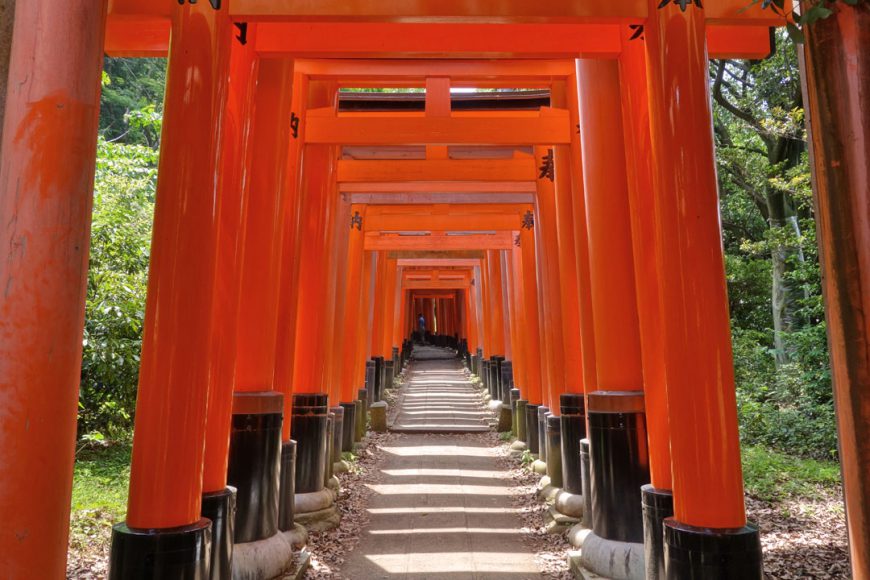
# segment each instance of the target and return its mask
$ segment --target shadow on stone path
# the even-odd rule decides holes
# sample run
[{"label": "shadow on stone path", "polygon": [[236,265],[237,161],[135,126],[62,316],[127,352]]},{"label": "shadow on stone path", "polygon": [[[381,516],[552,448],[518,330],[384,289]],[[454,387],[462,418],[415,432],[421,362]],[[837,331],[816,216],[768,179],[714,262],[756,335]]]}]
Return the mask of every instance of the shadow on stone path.
[{"label": "shadow on stone path", "polygon": [[[493,448],[492,436],[479,433],[454,433],[410,433],[397,435],[382,448],[384,455],[377,484],[372,484],[368,508],[370,522],[341,571],[342,577],[351,579],[514,580],[540,578],[533,551],[521,541],[522,521],[511,501],[513,484],[505,468],[500,465]],[[429,360],[413,361],[405,388],[404,409],[400,409],[399,417],[411,422],[410,409],[419,409],[430,420],[459,430],[474,421],[485,428],[486,415],[476,389],[469,383],[457,360]]]}]

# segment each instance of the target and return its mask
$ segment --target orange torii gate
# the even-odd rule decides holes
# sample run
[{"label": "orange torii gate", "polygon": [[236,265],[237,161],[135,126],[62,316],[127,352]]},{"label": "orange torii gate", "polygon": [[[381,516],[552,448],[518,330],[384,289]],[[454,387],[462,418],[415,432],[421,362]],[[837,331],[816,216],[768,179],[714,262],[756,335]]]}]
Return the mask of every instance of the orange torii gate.
[{"label": "orange torii gate", "polygon": [[[631,544],[640,523],[635,496],[648,451],[653,486],[643,500],[669,517],[646,547],[650,574],[680,578],[708,574],[760,577],[759,541],[744,516],[706,74],[707,57],[759,57],[769,53],[768,28],[781,20],[742,0],[671,3],[643,0],[546,3],[502,2],[367,0],[201,0],[193,5],[172,0],[32,0],[16,3],[10,49],[4,60],[0,228],[8,256],[0,268],[5,287],[0,341],[2,416],[0,499],[0,566],[12,577],[61,577],[64,570],[87,259],[87,242],[101,54],[170,57],[127,523],[116,528],[111,577],[227,577],[233,539],[269,539],[303,519],[273,485],[255,489],[254,473],[272,481],[295,464],[298,507],[328,509],[329,430],[365,368],[359,363],[395,341],[397,262],[391,252],[487,250],[474,275],[493,296],[480,342],[505,340],[505,295],[529,339],[522,341],[526,361],[542,360],[539,376],[526,367],[527,399],[557,411],[559,382],[577,389],[590,426],[592,485],[583,487],[597,537]],[[852,131],[867,136],[867,83],[868,8],[841,6],[834,18],[809,30],[807,82],[817,176],[852,556],[856,576],[870,576],[866,367],[866,295],[858,281],[869,272],[865,223],[852,217],[867,212],[866,139],[842,139]],[[536,224],[499,233],[461,235],[433,228],[425,237],[361,231],[348,195],[464,195],[476,183],[477,195],[534,195]],[[424,114],[346,114],[335,108],[339,86],[426,86]],[[534,111],[452,112],[449,87],[547,88],[551,107]],[[402,185],[391,189],[385,166],[361,179],[341,156],[345,146],[423,146],[427,170],[404,165]],[[244,484],[245,527],[228,538],[232,496],[227,490],[227,444],[244,445],[235,422],[265,438],[247,441],[258,464],[241,472],[229,456],[231,483]],[[450,148],[465,145],[529,148],[500,171],[450,164]],[[636,446],[622,454],[602,436],[614,414],[628,420]],[[618,272],[602,257],[602,244],[619,247]],[[633,344],[626,360],[613,349],[619,331]],[[366,338],[333,349],[336,338],[349,329]],[[857,94],[851,109],[837,107],[837,94]],[[707,568],[698,563],[711,552],[729,554]],[[619,324],[603,324],[621,298]],[[850,57],[852,68],[822,66]],[[527,180],[532,146],[537,172]],[[600,159],[599,145],[620,154]],[[645,27],[633,41],[628,25]],[[545,445],[553,475],[559,467]]]}]

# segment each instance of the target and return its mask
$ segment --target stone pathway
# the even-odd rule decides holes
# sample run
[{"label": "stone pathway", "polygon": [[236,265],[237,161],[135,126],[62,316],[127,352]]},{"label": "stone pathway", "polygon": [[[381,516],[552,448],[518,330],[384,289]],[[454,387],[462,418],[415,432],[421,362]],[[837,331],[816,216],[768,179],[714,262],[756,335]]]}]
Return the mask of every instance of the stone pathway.
[{"label": "stone pathway", "polygon": [[415,432],[397,435],[382,449],[385,454],[378,483],[373,485],[368,507],[370,523],[341,571],[342,577],[352,579],[513,580],[541,578],[532,550],[521,541],[522,522],[511,502],[512,482],[496,458],[490,436],[460,431],[479,430],[485,423],[486,415],[477,391],[467,380],[457,360],[417,360],[412,365],[397,423],[402,430],[434,430],[430,433]]},{"label": "stone pathway", "polygon": [[417,347],[414,352],[414,361],[406,373],[407,379],[399,400],[399,407],[390,431],[408,433],[420,432],[429,433],[453,433],[486,432],[490,430],[487,421],[488,415],[484,407],[478,390],[474,388],[468,380],[460,362],[452,356],[447,358],[447,350],[431,347]]}]

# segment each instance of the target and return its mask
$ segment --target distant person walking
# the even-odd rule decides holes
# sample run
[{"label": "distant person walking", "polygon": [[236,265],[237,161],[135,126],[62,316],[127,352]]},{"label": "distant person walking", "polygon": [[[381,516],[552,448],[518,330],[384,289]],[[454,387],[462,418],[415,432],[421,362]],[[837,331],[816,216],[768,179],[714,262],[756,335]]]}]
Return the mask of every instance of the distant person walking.
[{"label": "distant person walking", "polygon": [[420,342],[425,344],[426,328],[426,321],[424,316],[421,313],[418,318],[418,329],[420,336]]}]

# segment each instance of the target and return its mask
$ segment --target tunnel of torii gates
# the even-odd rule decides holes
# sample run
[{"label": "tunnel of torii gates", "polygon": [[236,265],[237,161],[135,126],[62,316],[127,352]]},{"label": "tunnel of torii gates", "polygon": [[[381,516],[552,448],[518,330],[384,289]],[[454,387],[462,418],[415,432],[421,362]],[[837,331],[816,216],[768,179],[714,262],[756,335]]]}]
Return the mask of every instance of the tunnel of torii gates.
[{"label": "tunnel of torii gates", "polygon": [[[0,559],[3,578],[61,578],[65,571],[102,56],[168,56],[168,73],[127,516],[113,531],[111,578],[222,578],[265,573],[256,554],[293,550],[284,533],[334,520],[332,460],[364,435],[366,413],[408,358],[421,314],[431,342],[456,350],[513,417],[520,446],[546,460],[551,482],[584,499],[584,564],[596,568],[595,554],[645,554],[647,576],[677,578],[761,578],[759,533],[745,518],[707,71],[708,58],[763,58],[771,52],[771,28],[784,22],[744,0],[550,2],[442,0],[190,0],[8,0],[2,3],[0,221],[4,251],[0,327]],[[854,577],[870,578],[870,293],[870,192],[867,161],[870,129],[870,8],[838,4],[834,16],[809,28],[803,61]],[[352,96],[338,92],[345,87],[424,88],[426,93]],[[503,90],[463,95],[461,88]]]}]

